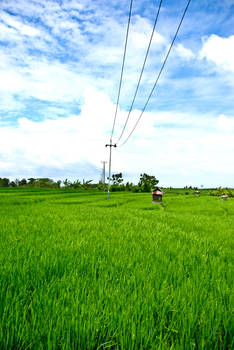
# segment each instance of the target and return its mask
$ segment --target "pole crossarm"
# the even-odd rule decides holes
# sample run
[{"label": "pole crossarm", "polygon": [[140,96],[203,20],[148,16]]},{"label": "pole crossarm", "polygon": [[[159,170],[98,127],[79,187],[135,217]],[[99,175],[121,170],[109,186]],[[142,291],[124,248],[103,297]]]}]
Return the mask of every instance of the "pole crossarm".
[{"label": "pole crossarm", "polygon": [[117,146],[116,142],[115,144],[109,143],[111,144],[106,144],[105,147],[117,147]]}]

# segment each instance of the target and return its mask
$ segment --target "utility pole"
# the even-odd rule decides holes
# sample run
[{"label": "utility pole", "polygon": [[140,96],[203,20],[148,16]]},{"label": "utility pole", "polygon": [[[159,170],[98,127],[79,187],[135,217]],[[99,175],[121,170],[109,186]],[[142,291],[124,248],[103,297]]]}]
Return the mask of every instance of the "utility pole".
[{"label": "utility pole", "polygon": [[104,193],[105,191],[105,164],[108,162],[104,161],[101,161],[101,162],[103,165],[102,180],[104,187]]},{"label": "utility pole", "polygon": [[106,144],[105,147],[110,147],[109,162],[109,177],[108,181],[109,179],[108,184],[108,201],[109,199],[110,185],[111,169],[111,157],[112,147],[117,147],[117,145],[116,144],[112,144],[112,140],[110,140],[110,144]]}]

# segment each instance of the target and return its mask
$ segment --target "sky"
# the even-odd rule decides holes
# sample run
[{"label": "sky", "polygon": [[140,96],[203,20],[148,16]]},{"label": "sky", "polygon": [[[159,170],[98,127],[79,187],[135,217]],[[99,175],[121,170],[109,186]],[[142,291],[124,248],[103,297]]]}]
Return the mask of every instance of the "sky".
[{"label": "sky", "polygon": [[[130,2],[126,0],[0,0],[0,177],[18,178],[47,177],[55,179],[83,179],[97,181],[101,178],[101,161],[108,161],[109,151],[105,146],[109,142],[114,119]],[[215,1],[209,0],[192,0],[172,50],[153,95],[135,131],[124,145],[113,149],[112,158],[112,172],[123,172],[124,180],[136,183],[143,172],[156,176],[161,186],[175,186],[234,187],[234,0]],[[113,139],[113,143],[118,140],[130,107],[158,8],[159,0],[133,0],[133,5],[121,92]],[[186,0],[163,0],[144,74],[128,124],[121,141],[127,138],[140,114],[155,81],[186,5]]]}]

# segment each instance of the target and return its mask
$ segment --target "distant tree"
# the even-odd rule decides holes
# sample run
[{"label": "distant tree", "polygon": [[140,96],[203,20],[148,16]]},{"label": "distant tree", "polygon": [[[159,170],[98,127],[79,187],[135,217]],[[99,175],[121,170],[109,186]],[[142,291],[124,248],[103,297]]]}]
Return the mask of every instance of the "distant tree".
[{"label": "distant tree", "polygon": [[90,188],[91,184],[91,182],[94,180],[89,180],[85,181],[83,178],[83,182],[82,187],[86,190]]},{"label": "distant tree", "polygon": [[134,183],[131,183],[127,182],[125,186],[125,190],[127,191],[131,191],[134,185],[132,184]]},{"label": "distant tree", "polygon": [[141,189],[142,192],[149,192],[158,184],[159,180],[157,180],[155,176],[149,175],[145,173],[141,174],[140,175],[140,180],[138,184],[138,185]]},{"label": "distant tree", "polygon": [[0,187],[9,187],[10,180],[7,178],[0,178]]},{"label": "distant tree", "polygon": [[98,190],[102,190],[103,192],[104,188],[104,184],[99,181],[98,185],[97,183],[97,188]]},{"label": "distant tree", "polygon": [[131,189],[131,192],[137,193],[142,192],[142,188],[136,185],[133,185]]},{"label": "distant tree", "polygon": [[52,179],[48,178],[37,178],[34,184],[35,187],[44,188],[51,188],[56,187],[56,185]]},{"label": "distant tree", "polygon": [[19,181],[19,186],[26,186],[27,184],[27,180],[24,178]]},{"label": "distant tree", "polygon": [[72,184],[71,181],[70,181],[67,179],[66,178],[63,182],[65,188],[67,188],[71,187]]},{"label": "distant tree", "polygon": [[75,189],[81,188],[82,186],[81,181],[79,180],[77,180],[72,183],[72,187]]},{"label": "distant tree", "polygon": [[56,183],[57,187],[60,188],[61,186],[62,181],[60,180],[59,179]]},{"label": "distant tree", "polygon": [[35,184],[36,180],[35,178],[28,178],[28,185],[33,186]]},{"label": "distant tree", "polygon": [[111,190],[113,192],[125,191],[125,187],[124,184],[120,184],[122,185],[111,185],[110,191]]},{"label": "distant tree", "polygon": [[12,180],[9,184],[10,187],[16,187],[16,183],[13,181]]},{"label": "distant tree", "polygon": [[113,174],[111,180],[113,185],[119,185],[123,182],[123,178],[122,173],[116,173],[118,174]]}]

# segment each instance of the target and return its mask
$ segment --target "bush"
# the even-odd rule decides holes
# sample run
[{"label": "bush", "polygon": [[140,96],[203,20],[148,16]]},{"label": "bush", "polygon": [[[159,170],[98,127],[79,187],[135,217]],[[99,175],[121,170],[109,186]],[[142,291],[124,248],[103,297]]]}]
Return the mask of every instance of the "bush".
[{"label": "bush", "polygon": [[224,193],[226,194],[230,197],[234,197],[234,189],[230,189],[218,188],[220,189],[212,190],[210,193],[211,196],[220,196]]},{"label": "bush", "polygon": [[123,185],[112,185],[110,189],[112,192],[124,191],[125,190],[125,186]]},{"label": "bush", "polygon": [[137,186],[132,186],[131,190],[133,193],[137,193],[142,192],[142,191],[141,187]]}]

